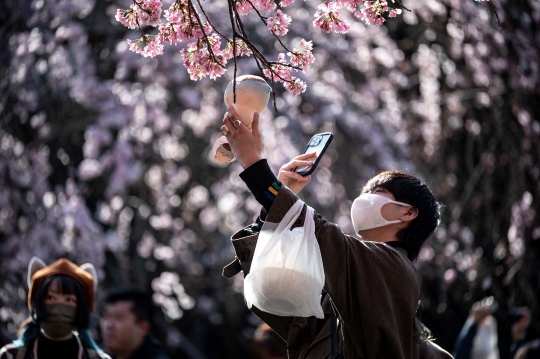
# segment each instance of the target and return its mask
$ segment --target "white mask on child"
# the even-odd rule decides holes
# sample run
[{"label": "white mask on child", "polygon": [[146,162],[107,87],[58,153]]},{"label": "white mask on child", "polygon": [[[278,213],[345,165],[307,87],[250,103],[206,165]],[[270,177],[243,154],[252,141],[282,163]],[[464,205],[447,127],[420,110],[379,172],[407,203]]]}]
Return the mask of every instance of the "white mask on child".
[{"label": "white mask on child", "polygon": [[351,208],[351,217],[356,234],[360,231],[385,226],[390,224],[403,222],[401,220],[387,221],[382,215],[381,210],[384,205],[390,203],[406,206],[411,206],[405,203],[394,201],[384,196],[374,194],[364,193],[355,199]]}]

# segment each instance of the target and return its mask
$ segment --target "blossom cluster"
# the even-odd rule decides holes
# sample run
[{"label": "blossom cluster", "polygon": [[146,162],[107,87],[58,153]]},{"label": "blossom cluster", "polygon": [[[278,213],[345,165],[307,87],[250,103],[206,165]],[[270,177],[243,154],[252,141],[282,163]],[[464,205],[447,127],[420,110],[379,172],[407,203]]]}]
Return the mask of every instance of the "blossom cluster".
[{"label": "blossom cluster", "polygon": [[268,69],[263,70],[265,76],[276,82],[284,82],[285,89],[294,95],[297,95],[306,91],[307,86],[305,82],[291,75],[293,69],[305,72],[315,60],[315,58],[312,53],[312,42],[302,39],[299,48],[294,48],[292,52],[288,52],[286,56],[289,56],[291,65],[289,65],[283,53],[279,54],[278,58],[278,62],[271,65],[273,72]]},{"label": "blossom cluster", "polygon": [[388,12],[388,17],[393,18],[402,13],[402,9],[390,9],[386,0],[376,0],[374,1],[363,1],[363,8],[359,11],[355,12],[354,15],[364,21],[369,25],[374,25],[378,26],[383,24],[386,21],[383,15]]},{"label": "blossom cluster", "polygon": [[[235,5],[239,15],[246,15],[255,11],[267,13],[272,11],[276,9],[276,5],[274,0],[237,0]],[[289,4],[295,0],[289,1]],[[282,6],[286,6],[283,3]]]},{"label": "blossom cluster", "polygon": [[158,36],[145,35],[139,39],[135,41],[129,39],[127,40],[130,50],[136,53],[141,54],[145,57],[154,57],[158,55],[162,55],[164,46],[161,43]]},{"label": "blossom cluster", "polygon": [[269,17],[267,24],[267,28],[273,33],[280,36],[287,34],[289,25],[291,21],[291,17],[285,14],[280,10],[278,10],[275,17]]},{"label": "blossom cluster", "polygon": [[221,41],[217,34],[214,34],[209,37],[210,48],[207,42],[199,41],[193,42],[188,44],[187,49],[182,49],[181,53],[184,64],[192,80],[196,80],[208,76],[212,79],[215,79],[225,73],[225,68],[226,58],[220,50]]}]

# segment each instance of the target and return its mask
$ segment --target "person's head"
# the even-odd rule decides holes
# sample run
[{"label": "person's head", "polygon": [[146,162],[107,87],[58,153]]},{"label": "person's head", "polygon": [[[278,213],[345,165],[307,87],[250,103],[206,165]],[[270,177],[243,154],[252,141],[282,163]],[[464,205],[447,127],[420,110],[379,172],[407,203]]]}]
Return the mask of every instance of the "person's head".
[{"label": "person's head", "polygon": [[[361,230],[357,233],[365,239],[371,240],[370,237],[376,238],[381,233],[387,231],[394,231],[396,239],[405,243],[410,260],[416,259],[424,241],[434,233],[440,221],[440,206],[435,197],[426,185],[416,177],[401,171],[385,171],[370,179],[362,189],[360,194],[372,194],[385,197],[385,201],[390,200],[388,203],[384,204],[380,210],[383,217],[387,224],[383,226]],[[392,201],[401,202],[398,204]]]},{"label": "person's head", "polygon": [[106,296],[105,301],[104,314],[101,323],[101,327],[105,346],[112,352],[117,355],[122,353],[135,351],[143,342],[150,331],[153,310],[153,306],[151,297],[145,293],[136,289],[126,288],[112,291]]},{"label": "person's head", "polygon": [[253,339],[253,350],[252,359],[286,359],[287,357],[286,343],[265,323],[263,323],[256,329]]},{"label": "person's head", "polygon": [[[81,284],[73,278],[67,275],[59,274],[47,277],[43,283],[36,289],[32,301],[32,314],[34,319],[49,336],[55,337],[55,332],[59,332],[48,328],[55,325],[50,320],[51,318],[56,321],[60,318],[72,318],[72,325],[73,329],[84,329],[88,328],[90,315],[84,290]],[[69,333],[63,333],[60,337],[64,336]]]},{"label": "person's head", "polygon": [[61,259],[47,266],[40,258],[34,257],[30,262],[28,270],[28,283],[29,287],[28,298],[28,304],[30,311],[30,317],[21,327],[20,340],[25,344],[32,340],[42,331],[52,339],[61,339],[71,335],[73,330],[83,333],[89,346],[94,347],[95,343],[90,338],[86,338],[86,330],[89,324],[90,314],[93,308],[93,301],[95,293],[95,287],[97,282],[95,268],[90,264],[86,264],[80,267],[65,259]]}]

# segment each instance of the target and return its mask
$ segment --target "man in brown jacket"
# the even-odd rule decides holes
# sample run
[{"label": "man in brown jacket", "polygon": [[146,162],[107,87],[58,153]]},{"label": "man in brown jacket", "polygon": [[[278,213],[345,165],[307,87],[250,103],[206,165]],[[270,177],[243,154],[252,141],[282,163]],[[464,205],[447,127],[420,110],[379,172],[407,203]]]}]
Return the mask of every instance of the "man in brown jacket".
[{"label": "man in brown jacket", "polygon": [[[252,311],[273,328],[287,344],[289,358],[328,358],[330,354],[330,314],[333,307],[339,317],[338,344],[342,358],[384,358],[401,359],[417,357],[419,352],[429,350],[413,344],[413,324],[420,297],[420,278],[412,262],[417,256],[423,242],[434,232],[440,219],[439,204],[426,186],[415,177],[399,171],[382,173],[370,180],[353,206],[352,217],[357,232],[365,240],[359,240],[343,233],[338,226],[315,214],[315,234],[320,247],[325,275],[324,295],[322,302],[325,319],[274,316],[252,307]],[[237,159],[245,170],[240,176],[263,207],[259,220],[279,223],[288,210],[299,199],[296,195],[311,179],[294,173],[294,167],[313,165],[313,154],[299,156],[281,168],[278,179],[274,176],[265,160],[261,158],[262,143],[258,125],[258,114],[255,113],[252,132],[240,122],[230,106],[222,128]],[[238,258],[223,270],[227,278],[242,270],[248,275],[258,233],[255,225],[240,231],[231,237]],[[302,226],[306,210],[305,206],[293,227]]]}]

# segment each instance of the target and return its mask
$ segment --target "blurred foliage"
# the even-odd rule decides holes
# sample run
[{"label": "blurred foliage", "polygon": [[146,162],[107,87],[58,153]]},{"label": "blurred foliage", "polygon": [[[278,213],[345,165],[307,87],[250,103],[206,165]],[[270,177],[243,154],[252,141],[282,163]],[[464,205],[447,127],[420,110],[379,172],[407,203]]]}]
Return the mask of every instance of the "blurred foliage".
[{"label": "blurred foliage", "polygon": [[[133,285],[152,292],[163,314],[156,328],[172,353],[191,358],[249,357],[251,335],[259,321],[245,308],[241,275],[230,281],[221,278],[221,268],[234,257],[228,237],[253,219],[260,208],[238,176],[242,169],[236,162],[228,166],[215,165],[208,157],[212,145],[217,137],[224,108],[222,94],[233,71],[216,81],[190,82],[177,48],[169,46],[160,58],[148,59],[130,52],[124,39],[135,37],[113,19],[117,8],[125,8],[127,2],[75,0],[3,0],[0,5],[0,248],[0,345],[12,339],[25,316],[26,268],[33,254],[49,262],[63,255],[79,263],[92,262],[100,269],[100,298],[107,289],[120,285]],[[348,211],[362,184],[380,170],[395,168],[412,172],[426,181],[444,206],[442,226],[424,248],[416,265],[423,277],[422,317],[442,346],[450,350],[474,300],[494,294],[502,310],[514,305],[527,305],[534,311],[529,338],[540,337],[539,289],[540,251],[540,122],[539,93],[540,3],[536,0],[494,1],[502,25],[500,29],[487,3],[468,0],[420,0],[404,4],[412,10],[378,28],[353,21],[348,35],[328,35],[312,27],[309,15],[318,3],[296,3],[285,11],[295,19],[288,35],[293,44],[297,36],[313,38],[316,63],[303,76],[310,89],[300,97],[277,93],[277,112],[267,109],[261,118],[266,154],[274,170],[302,150],[310,137],[316,132],[333,131],[336,138],[302,197],[347,233],[353,233]],[[275,55],[280,49],[266,31],[258,31],[253,20],[250,30],[264,52]],[[225,4],[216,1],[208,12],[218,27]],[[253,63],[240,60],[240,74],[258,73]]]}]

